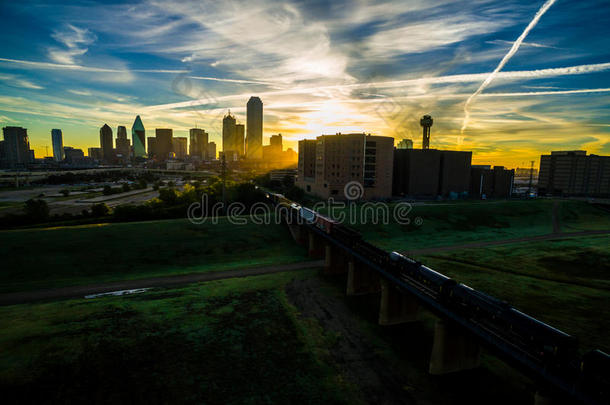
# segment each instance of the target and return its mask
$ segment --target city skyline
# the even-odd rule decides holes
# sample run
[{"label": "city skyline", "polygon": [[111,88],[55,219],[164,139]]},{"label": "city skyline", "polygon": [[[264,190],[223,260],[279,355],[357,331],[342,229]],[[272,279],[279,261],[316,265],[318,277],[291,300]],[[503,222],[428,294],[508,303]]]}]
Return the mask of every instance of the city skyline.
[{"label": "city skyline", "polygon": [[[552,150],[580,149],[604,155],[610,152],[609,94],[610,52],[605,45],[610,18],[609,8],[596,1],[572,3],[559,0],[534,3],[479,1],[464,6],[445,2],[332,3],[275,4],[269,1],[249,3],[247,13],[236,3],[120,4],[1,4],[6,23],[0,53],[0,125],[28,127],[29,140],[39,158],[51,147],[50,130],[62,129],[63,144],[85,149],[99,144],[99,128],[104,122],[115,130],[120,124],[129,128],[138,114],[149,129],[172,128],[176,137],[184,137],[195,125],[209,133],[209,140],[221,145],[222,117],[229,108],[239,122],[246,123],[246,102],[251,95],[264,100],[263,145],[272,134],[283,133],[285,146],[296,150],[298,141],[336,132],[363,132],[413,140],[415,149],[421,147],[420,117],[428,113],[434,117],[430,148],[473,150],[473,163],[492,163],[512,167],[523,166]],[[516,41],[528,27],[529,31],[511,56]],[[22,26],[32,27],[32,31],[18,36]],[[128,22],[131,30],[118,29]],[[574,18],[587,24],[572,24]],[[497,69],[487,86],[480,90]]]}]

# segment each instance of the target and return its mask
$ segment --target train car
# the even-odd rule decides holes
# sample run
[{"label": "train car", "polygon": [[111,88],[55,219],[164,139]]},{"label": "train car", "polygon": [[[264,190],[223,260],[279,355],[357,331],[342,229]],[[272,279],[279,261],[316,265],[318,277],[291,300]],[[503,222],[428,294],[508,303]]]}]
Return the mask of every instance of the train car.
[{"label": "train car", "polygon": [[495,326],[502,329],[506,328],[503,314],[512,307],[506,302],[476,290],[464,284],[460,283],[451,289],[449,296],[454,307],[462,313],[469,317],[474,317],[480,320],[486,319],[496,324]]},{"label": "train car", "polygon": [[601,350],[597,349],[588,352],[582,356],[580,363],[580,369],[581,377],[588,389],[594,393],[599,398],[606,402],[610,402],[610,356]]},{"label": "train car", "polygon": [[332,235],[338,240],[345,245],[355,250],[357,245],[362,239],[362,235],[357,231],[338,223],[335,223],[332,228]]},{"label": "train car", "polygon": [[396,263],[402,274],[415,280],[438,296],[440,302],[444,302],[447,300],[451,288],[456,285],[456,281],[448,277],[425,266],[420,263],[397,252],[391,252],[388,256],[392,262]]},{"label": "train car", "polygon": [[308,208],[304,207],[301,206],[299,212],[300,217],[305,220],[306,223],[313,224],[315,221],[317,214],[316,212]]},{"label": "train car", "polygon": [[540,360],[547,363],[556,365],[574,355],[577,350],[577,339],[568,334],[511,307],[505,313],[503,317],[509,326],[511,332],[525,341],[532,350],[532,354]]}]

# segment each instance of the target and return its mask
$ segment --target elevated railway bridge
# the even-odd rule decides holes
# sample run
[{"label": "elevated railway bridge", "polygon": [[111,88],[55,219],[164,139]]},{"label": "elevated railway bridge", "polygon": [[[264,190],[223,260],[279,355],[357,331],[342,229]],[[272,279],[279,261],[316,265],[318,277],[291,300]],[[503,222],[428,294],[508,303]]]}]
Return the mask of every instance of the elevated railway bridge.
[{"label": "elevated railway bridge", "polygon": [[387,325],[416,321],[419,309],[426,309],[437,316],[428,373],[438,375],[462,371],[478,367],[481,347],[485,348],[531,378],[537,385],[535,404],[549,404],[553,397],[572,398],[574,402],[589,404],[610,404],[610,357],[597,349],[579,357],[577,343],[575,338],[516,309],[507,303],[462,284],[410,258],[395,252],[387,252],[363,240],[358,233],[339,223],[285,198],[280,194],[267,192],[267,197],[271,200],[297,242],[307,247],[310,257],[325,258],[325,273],[330,274],[347,273],[346,294],[351,295],[381,293],[379,324]]}]

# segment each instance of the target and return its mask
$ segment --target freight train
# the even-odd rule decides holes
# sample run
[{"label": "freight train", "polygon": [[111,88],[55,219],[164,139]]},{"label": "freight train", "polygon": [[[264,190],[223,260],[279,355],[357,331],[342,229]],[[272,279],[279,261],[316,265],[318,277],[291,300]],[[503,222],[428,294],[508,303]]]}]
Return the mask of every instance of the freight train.
[{"label": "freight train", "polygon": [[603,391],[595,393],[606,398],[609,384],[610,355],[598,350],[587,353],[578,360],[577,339],[516,309],[506,302],[469,287],[433,270],[419,262],[396,252],[389,253],[363,240],[359,233],[329,218],[289,200],[280,194],[269,193],[267,197],[275,203],[289,210],[289,217],[303,221],[325,232],[342,245],[359,254],[396,278],[409,284],[460,316],[471,321],[509,343],[523,353],[532,361],[544,367],[559,370],[565,374],[575,375],[589,386],[596,378],[594,386]]}]

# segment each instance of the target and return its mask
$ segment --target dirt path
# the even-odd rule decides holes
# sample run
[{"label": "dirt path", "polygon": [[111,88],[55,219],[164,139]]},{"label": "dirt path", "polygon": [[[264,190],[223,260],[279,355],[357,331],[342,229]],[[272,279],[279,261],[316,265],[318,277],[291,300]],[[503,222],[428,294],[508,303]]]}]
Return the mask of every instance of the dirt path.
[{"label": "dirt path", "polygon": [[332,361],[337,365],[343,375],[355,386],[359,388],[365,403],[376,404],[412,404],[416,401],[402,388],[408,384],[404,379],[390,364],[375,353],[375,349],[364,335],[354,316],[350,311],[345,301],[323,293],[323,282],[317,278],[301,280],[294,280],[286,286],[286,290],[289,301],[298,309],[301,317],[317,319],[324,331],[340,336],[331,351]]},{"label": "dirt path", "polygon": [[429,248],[415,249],[403,252],[406,254],[426,254],[446,251],[493,246],[534,241],[541,241],[564,238],[610,234],[610,230],[592,230],[588,231],[558,233],[554,233],[543,235],[528,237],[515,238],[492,241],[484,241],[462,244]]},{"label": "dirt path", "polygon": [[213,272],[198,273],[122,281],[81,286],[75,286],[43,290],[0,294],[0,305],[11,305],[36,301],[61,299],[81,297],[88,295],[105,293],[117,291],[157,287],[175,287],[200,282],[224,279],[259,275],[315,268],[323,266],[325,262],[320,261],[307,261],[282,265],[260,267]]}]

